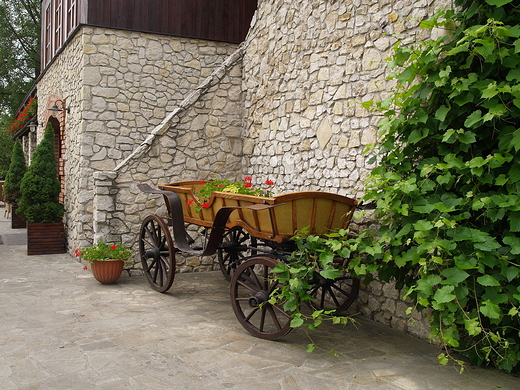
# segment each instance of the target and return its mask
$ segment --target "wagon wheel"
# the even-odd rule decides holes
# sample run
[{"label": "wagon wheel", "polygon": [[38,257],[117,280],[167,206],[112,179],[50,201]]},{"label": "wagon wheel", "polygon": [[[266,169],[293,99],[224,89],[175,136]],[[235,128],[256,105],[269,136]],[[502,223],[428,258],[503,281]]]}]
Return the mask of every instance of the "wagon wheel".
[{"label": "wagon wheel", "polygon": [[332,314],[336,315],[348,309],[357,297],[359,293],[360,280],[352,277],[348,272],[342,270],[341,277],[334,279],[326,279],[317,272],[309,282],[313,285],[308,293],[314,298],[309,304],[316,310],[335,310]]},{"label": "wagon wheel", "polygon": [[256,237],[251,237],[241,226],[236,226],[226,231],[223,237],[222,242],[218,249],[218,259],[221,271],[226,280],[230,281],[233,274],[239,265],[243,263],[245,258],[256,253],[250,252],[248,246],[256,247]]},{"label": "wagon wheel", "polygon": [[236,316],[238,320],[244,328],[254,336],[264,339],[277,339],[283,337],[291,331],[290,323],[291,319],[290,313],[284,311],[280,305],[273,305],[268,302],[270,294],[277,288],[282,287],[272,272],[278,261],[265,256],[255,256],[246,261],[237,268],[231,279],[231,303]]},{"label": "wagon wheel", "polygon": [[167,225],[162,218],[156,215],[151,215],[146,217],[141,226],[139,244],[140,257],[144,272],[152,288],[160,292],[166,292],[171,286],[174,280],[176,264],[174,250],[174,244]]}]

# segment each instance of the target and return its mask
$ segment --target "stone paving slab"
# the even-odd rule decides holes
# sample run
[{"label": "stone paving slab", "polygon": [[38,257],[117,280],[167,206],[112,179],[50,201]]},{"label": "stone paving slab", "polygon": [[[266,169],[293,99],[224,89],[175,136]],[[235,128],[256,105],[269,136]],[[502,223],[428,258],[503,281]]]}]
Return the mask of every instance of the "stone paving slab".
[{"label": "stone paving slab", "polygon": [[[436,361],[437,347],[374,322],[359,319],[357,325],[335,326],[311,333],[311,337],[322,349],[309,354],[305,352],[308,339],[302,330],[294,331],[280,341],[270,341],[254,338],[243,329],[235,318],[229,302],[229,285],[218,272],[178,274],[171,290],[164,295],[152,290],[142,276],[124,276],[114,285],[101,285],[70,255],[27,256],[23,245],[3,245],[0,250],[0,390],[102,390],[193,389],[304,390],[309,389],[388,390],[455,390],[520,389],[520,379],[491,369],[471,368],[461,375],[454,368],[439,366]],[[329,352],[333,347],[340,356],[334,357]]]},{"label": "stone paving slab", "polygon": [[26,232],[24,233],[4,234],[0,235],[0,244],[7,245],[27,245],[27,234]]}]

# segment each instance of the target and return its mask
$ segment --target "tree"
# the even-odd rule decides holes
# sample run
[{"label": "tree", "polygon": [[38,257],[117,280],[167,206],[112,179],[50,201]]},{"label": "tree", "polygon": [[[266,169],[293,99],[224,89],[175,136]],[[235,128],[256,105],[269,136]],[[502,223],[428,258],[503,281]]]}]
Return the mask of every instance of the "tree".
[{"label": "tree", "polygon": [[10,163],[11,159],[11,155],[14,143],[12,136],[8,134],[6,130],[9,126],[10,121],[10,117],[7,115],[0,115],[0,180],[3,180],[6,176]]},{"label": "tree", "polygon": [[24,97],[29,91],[40,72],[40,51],[39,47],[40,37],[40,16],[41,0],[0,0],[0,57],[2,61],[0,68],[0,112],[14,116]]},{"label": "tree", "polygon": [[61,222],[64,214],[64,206],[59,203],[59,195],[61,186],[57,176],[57,165],[54,150],[54,131],[50,122],[46,129],[43,140],[39,143],[34,152],[31,163],[21,182],[21,191],[22,195],[19,205],[18,214],[30,223],[52,223]]}]

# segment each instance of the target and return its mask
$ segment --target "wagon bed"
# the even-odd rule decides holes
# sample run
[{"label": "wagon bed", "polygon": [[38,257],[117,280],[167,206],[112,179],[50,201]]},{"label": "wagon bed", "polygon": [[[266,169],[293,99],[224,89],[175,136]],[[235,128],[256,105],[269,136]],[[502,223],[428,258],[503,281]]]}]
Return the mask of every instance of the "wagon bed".
[{"label": "wagon bed", "polygon": [[[233,207],[237,210],[231,214],[226,224],[227,228],[238,226],[242,227],[252,236],[262,239],[267,239],[277,242],[288,242],[296,232],[304,228],[309,228],[309,234],[323,234],[330,231],[347,228],[351,220],[357,201],[348,197],[326,192],[312,191],[297,192],[269,197],[236,194],[227,192],[214,192],[208,201],[209,207],[203,208],[197,214],[196,206],[201,204],[195,194],[205,185],[198,181],[182,181],[158,186],[163,190],[175,192],[179,196],[183,209],[184,222],[212,228],[218,210],[227,207]],[[262,210],[246,208],[255,204],[278,206]]]}]

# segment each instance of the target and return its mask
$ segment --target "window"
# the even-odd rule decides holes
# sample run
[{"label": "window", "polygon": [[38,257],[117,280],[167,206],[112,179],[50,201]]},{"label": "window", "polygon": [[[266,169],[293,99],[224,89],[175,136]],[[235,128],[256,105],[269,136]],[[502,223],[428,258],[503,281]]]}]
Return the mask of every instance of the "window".
[{"label": "window", "polygon": [[54,39],[55,43],[54,46],[56,48],[62,47],[61,46],[63,42],[62,29],[62,11],[63,13],[62,4],[62,0],[55,0],[54,26]]},{"label": "window", "polygon": [[67,0],[67,5],[66,9],[67,13],[66,22],[66,27],[65,36],[68,37],[68,36],[77,25],[76,1],[77,0]]},{"label": "window", "polygon": [[51,30],[52,26],[51,9],[51,2],[46,6],[44,20],[45,21],[44,30],[44,44],[42,45],[44,48],[43,59],[45,66],[49,62],[52,56],[52,38],[51,40],[52,35]]},{"label": "window", "polygon": [[42,55],[43,67],[47,66],[57,52],[63,45],[65,41],[78,25],[78,0],[43,0],[43,6],[44,12],[43,19],[44,23],[42,31],[43,35],[42,50]]}]

